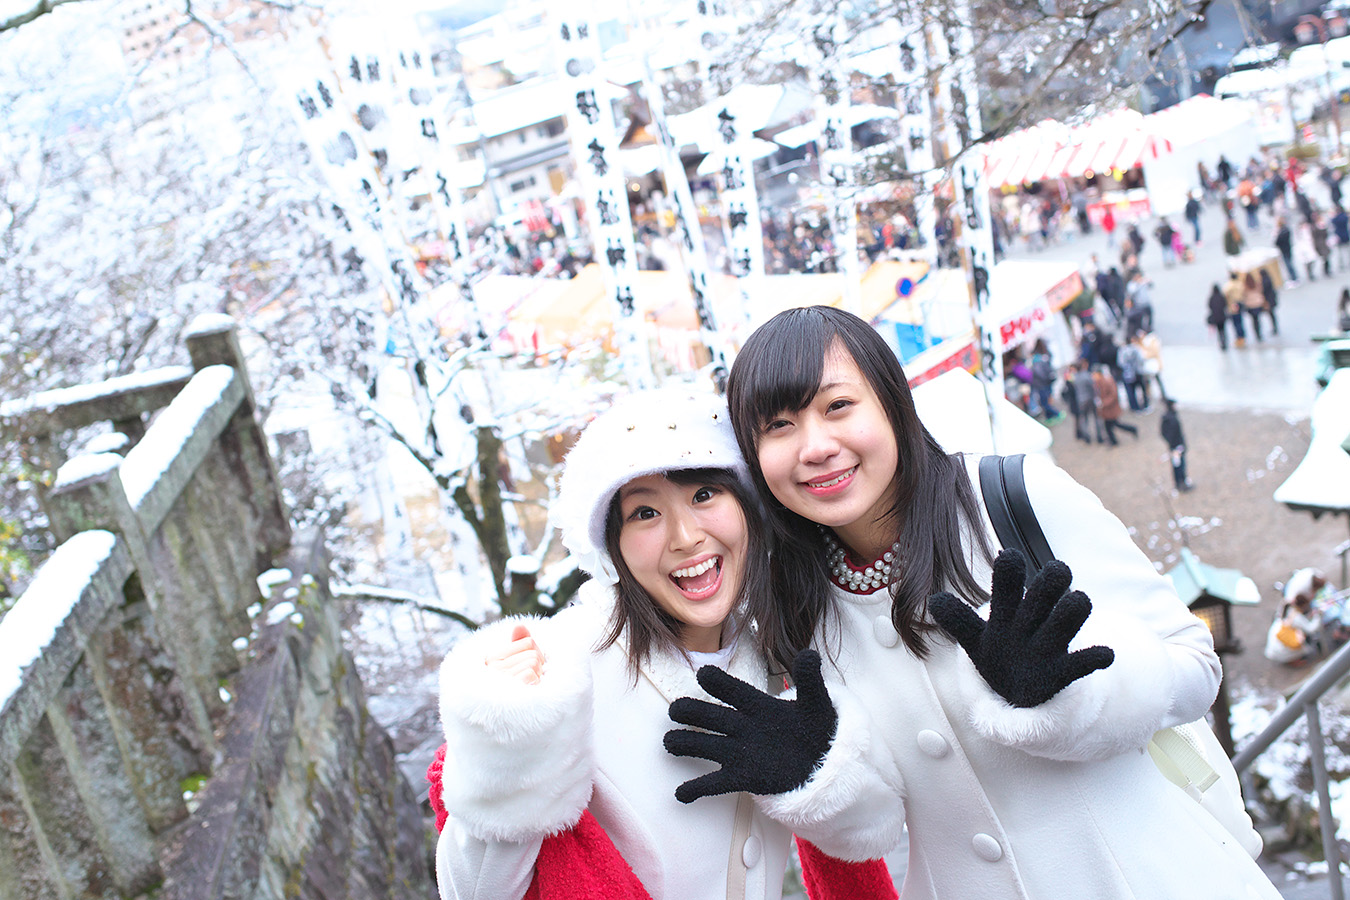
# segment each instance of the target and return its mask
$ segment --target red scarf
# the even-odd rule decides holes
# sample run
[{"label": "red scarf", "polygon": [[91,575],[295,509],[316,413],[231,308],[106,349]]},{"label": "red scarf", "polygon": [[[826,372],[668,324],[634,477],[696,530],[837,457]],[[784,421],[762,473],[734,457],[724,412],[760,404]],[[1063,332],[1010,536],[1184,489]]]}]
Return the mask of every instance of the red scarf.
[{"label": "red scarf", "polygon": [[[597,821],[587,809],[576,824],[566,831],[544,838],[536,861],[534,875],[523,900],[651,900],[650,896]],[[810,900],[897,900],[898,896],[884,860],[850,863],[826,855],[812,844],[796,838],[804,883]],[[430,802],[435,815],[438,834],[442,829],[448,816],[442,800],[442,771],[446,747],[444,743],[437,751],[427,771],[430,788]]]}]

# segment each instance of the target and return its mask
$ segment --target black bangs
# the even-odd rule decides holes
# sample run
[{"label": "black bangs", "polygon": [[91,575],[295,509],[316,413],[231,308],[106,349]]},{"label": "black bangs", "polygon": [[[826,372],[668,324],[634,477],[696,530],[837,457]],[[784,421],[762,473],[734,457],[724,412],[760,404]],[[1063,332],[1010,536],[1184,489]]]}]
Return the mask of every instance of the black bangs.
[{"label": "black bangs", "polygon": [[[826,350],[836,337],[836,331],[820,313],[806,307],[781,313],[755,330],[737,355],[728,383],[728,399],[732,419],[740,439],[743,427],[752,433],[757,432],[776,414],[785,410],[798,412],[810,403],[820,386]],[[747,390],[746,385],[753,385],[753,391]]]},{"label": "black bangs", "polygon": [[666,479],[675,484],[683,486],[706,485],[722,487],[739,484],[739,480],[734,472],[728,469],[707,467],[668,470],[662,473]]}]

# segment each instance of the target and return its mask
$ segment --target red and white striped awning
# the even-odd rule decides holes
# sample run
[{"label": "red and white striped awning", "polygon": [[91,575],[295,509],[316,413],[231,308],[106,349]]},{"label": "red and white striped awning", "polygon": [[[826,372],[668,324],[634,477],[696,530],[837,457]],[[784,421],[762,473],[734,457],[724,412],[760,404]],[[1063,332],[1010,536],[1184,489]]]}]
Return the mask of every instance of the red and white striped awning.
[{"label": "red and white striped awning", "polygon": [[986,174],[991,188],[1025,184],[1048,179],[1081,177],[1089,174],[1128,170],[1148,159],[1157,158],[1173,151],[1171,142],[1151,129],[1143,116],[1133,110],[1122,110],[1093,120],[1077,128],[1051,127],[1056,123],[1042,123],[992,143],[986,150]]}]

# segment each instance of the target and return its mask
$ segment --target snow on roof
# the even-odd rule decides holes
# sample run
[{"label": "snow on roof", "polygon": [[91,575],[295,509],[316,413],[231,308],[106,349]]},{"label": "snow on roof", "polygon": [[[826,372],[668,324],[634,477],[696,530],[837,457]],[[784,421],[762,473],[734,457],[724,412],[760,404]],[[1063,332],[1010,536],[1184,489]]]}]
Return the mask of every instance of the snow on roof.
[{"label": "snow on roof", "polygon": [[1271,91],[1282,91],[1289,86],[1307,78],[1308,74],[1306,69],[1295,69],[1283,64],[1256,69],[1240,70],[1223,76],[1216,81],[1214,94],[1221,98],[1242,96]]},{"label": "snow on roof", "polygon": [[1340,446],[1350,432],[1350,369],[1342,368],[1335,371],[1325,387],[1314,402],[1311,414],[1312,437],[1306,455],[1290,475],[1274,492],[1274,500],[1294,508],[1312,511],[1350,511],[1350,455]]},{"label": "snow on roof", "polygon": [[1279,58],[1280,48],[1279,43],[1267,43],[1256,46],[1245,47],[1237,51],[1230,60],[1230,66],[1235,70],[1245,66],[1252,66],[1270,62]]},{"label": "snow on roof", "polygon": [[1321,72],[1329,60],[1333,66],[1342,66],[1350,61],[1350,36],[1329,40],[1325,44],[1319,43],[1306,45],[1295,48],[1290,54],[1288,61],[1290,68],[1311,68]]},{"label": "snow on roof", "polygon": [[769,85],[741,84],[719,97],[690,112],[668,117],[668,127],[679,144],[695,144],[706,151],[723,144],[719,129],[720,121],[719,117],[724,110],[734,117],[736,129],[745,135],[784,122],[794,113],[806,109],[798,93],[789,83]]},{"label": "snow on roof", "polygon": [[[460,111],[450,132],[450,140],[456,143],[471,143],[477,140],[480,130],[483,137],[493,137],[511,133],[568,114],[571,109],[563,82],[555,77],[536,79],[491,92],[475,93],[471,110],[474,124],[468,124],[466,114],[469,108]],[[626,91],[608,81],[602,81],[597,92],[605,99],[614,100],[627,95]]]},{"label": "snow on roof", "polygon": [[138,509],[145,498],[179,456],[184,445],[194,434],[208,411],[222,400],[226,392],[238,378],[233,368],[225,365],[213,365],[200,370],[167,407],[159,413],[147,434],[127,455],[122,463],[122,479],[128,500],[133,509]]},{"label": "snow on roof", "polygon": [[116,547],[117,538],[110,531],[95,530],[78,533],[63,543],[39,570],[25,592],[0,622],[0,710],[3,710],[22,683],[24,672],[52,642],[59,628],[73,609],[94,576]]}]

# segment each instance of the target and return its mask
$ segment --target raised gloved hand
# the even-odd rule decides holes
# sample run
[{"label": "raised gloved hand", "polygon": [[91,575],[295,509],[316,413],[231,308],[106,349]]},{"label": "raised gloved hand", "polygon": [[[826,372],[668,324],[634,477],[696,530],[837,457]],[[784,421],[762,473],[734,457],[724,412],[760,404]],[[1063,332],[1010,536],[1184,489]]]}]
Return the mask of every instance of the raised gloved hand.
[{"label": "raised gloved hand", "polygon": [[1023,595],[1026,572],[1025,559],[1017,549],[1001,551],[993,566],[989,622],[985,623],[970,606],[947,591],[929,597],[929,609],[937,623],[962,646],[987,684],[1014,707],[1040,706],[1072,682],[1113,662],[1114,650],[1100,645],[1069,652],[1068,645],[1091,613],[1091,601],[1080,591],[1068,591],[1073,576],[1065,563],[1052,559],[1033,579]]},{"label": "raised gloved hand", "polygon": [[665,747],[672,755],[701,758],[722,764],[722,769],[682,783],[676,790],[676,799],[687,804],[701,797],[742,791],[764,795],[783,793],[803,785],[823,760],[833,739],[838,718],[821,676],[821,657],[813,650],[804,650],[793,659],[792,674],[798,691],[796,700],[777,699],[713,666],[704,666],[697,671],[698,683],[711,695],[725,702],[725,706],[687,697],[674,700],[668,712],[673,721],[709,731],[670,730],[664,738]]}]

